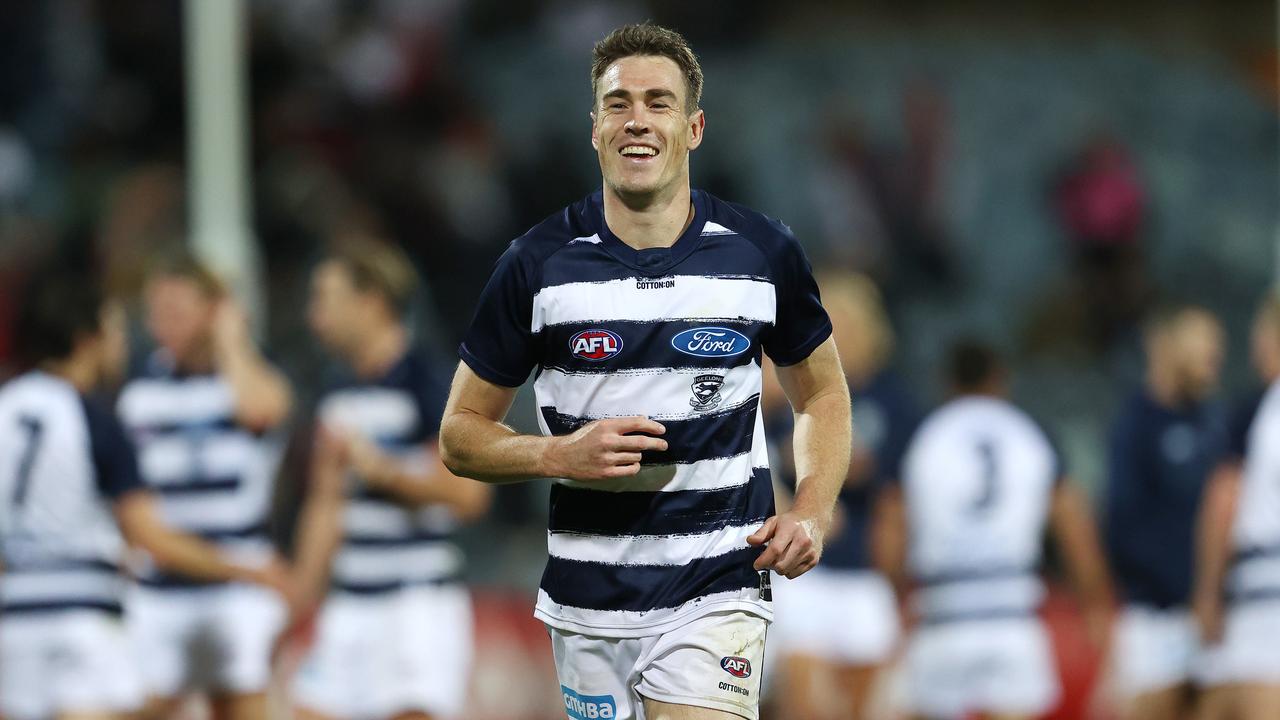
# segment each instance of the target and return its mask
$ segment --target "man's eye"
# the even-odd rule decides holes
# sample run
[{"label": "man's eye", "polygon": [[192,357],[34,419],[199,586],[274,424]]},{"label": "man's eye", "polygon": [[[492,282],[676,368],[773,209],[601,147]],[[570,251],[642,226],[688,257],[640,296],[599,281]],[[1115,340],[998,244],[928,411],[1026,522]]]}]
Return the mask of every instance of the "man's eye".
[{"label": "man's eye", "polygon": [[608,106],[608,109],[624,109],[625,105],[622,103],[613,103]]},{"label": "man's eye", "polygon": [[665,103],[651,103],[651,107],[655,109],[667,109],[669,106]]}]

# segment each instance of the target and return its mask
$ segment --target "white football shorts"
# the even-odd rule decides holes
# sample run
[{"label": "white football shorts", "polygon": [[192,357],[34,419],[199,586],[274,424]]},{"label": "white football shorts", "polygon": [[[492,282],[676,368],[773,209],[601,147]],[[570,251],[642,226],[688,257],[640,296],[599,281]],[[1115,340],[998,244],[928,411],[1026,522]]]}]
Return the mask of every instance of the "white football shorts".
[{"label": "white football shorts", "polygon": [[140,710],[144,702],[144,689],[136,671],[128,634],[120,617],[106,612],[86,609],[14,614],[0,618],[0,715],[9,720],[41,720],[67,713],[126,713]]},{"label": "white football shorts", "polygon": [[879,665],[889,660],[900,637],[900,624],[894,592],[886,579],[879,573],[868,570],[830,570],[820,566],[791,581],[779,576],[773,583],[774,621],[770,634],[770,652],[780,657],[790,654],[806,655],[843,665]]},{"label": "white football shorts", "polygon": [[293,683],[296,703],[322,714],[354,720],[381,720],[408,711],[422,711],[442,719],[461,717],[465,709],[473,654],[473,611],[470,595],[465,586],[451,584],[413,586],[385,594],[360,595],[338,592],[328,598],[318,619],[315,644],[304,660]]},{"label": "white football shorts", "polygon": [[1219,644],[1206,647],[1202,650],[1196,674],[1197,681],[1206,686],[1233,684],[1280,684],[1280,598],[1239,603],[1228,608],[1224,621],[1223,639]]},{"label": "white football shorts", "polygon": [[636,638],[604,638],[549,628],[565,712],[570,720],[645,720],[643,698],[668,703],[708,708],[735,714],[749,720],[757,720],[767,621],[759,616],[736,610],[707,613],[663,634]]},{"label": "white football shorts", "polygon": [[906,663],[908,702],[911,710],[921,715],[941,718],[962,717],[969,713],[1008,714],[1036,716],[1051,710],[1058,700],[1060,692],[1049,635],[1037,616],[1022,618],[958,620],[917,627],[912,633],[907,646]]}]

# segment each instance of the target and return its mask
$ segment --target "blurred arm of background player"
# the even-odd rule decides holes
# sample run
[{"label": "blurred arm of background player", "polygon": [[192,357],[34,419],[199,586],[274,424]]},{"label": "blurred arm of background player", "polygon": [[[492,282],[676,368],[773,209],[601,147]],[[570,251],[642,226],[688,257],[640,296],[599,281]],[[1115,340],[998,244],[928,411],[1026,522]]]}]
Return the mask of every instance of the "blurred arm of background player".
[{"label": "blurred arm of background player", "polygon": [[303,610],[298,619],[302,619],[318,606],[325,594],[329,579],[330,565],[342,536],[342,514],[345,503],[343,488],[345,464],[339,442],[322,427],[317,432],[311,460],[311,480],[298,520],[296,547],[295,570],[302,595]]},{"label": "blurred arm of background player", "polygon": [[1197,528],[1196,572],[1193,590],[1192,607],[1203,641],[1207,644],[1215,644],[1221,640],[1223,628],[1223,586],[1230,556],[1231,535],[1239,491],[1242,468],[1238,462],[1229,462],[1219,466],[1210,479],[1204,491]]},{"label": "blurred arm of background player", "polygon": [[813,568],[821,557],[824,538],[830,527],[838,494],[848,474],[852,436],[849,391],[833,338],[829,338],[804,360],[794,365],[777,368],[778,379],[792,405],[795,419],[792,445],[797,486],[792,504],[788,510],[768,519],[758,531],[746,539],[752,545],[769,545],[755,563],[756,570],[772,569],[788,578],[794,578]]},{"label": "blurred arm of background player", "polygon": [[113,511],[125,539],[131,545],[145,550],[159,568],[199,580],[212,581],[244,581],[265,586],[277,591],[292,608],[296,607],[298,595],[284,565],[277,558],[261,566],[242,565],[232,561],[217,547],[195,536],[172,529],[162,520],[154,497],[147,491],[140,490],[127,493],[114,502]]},{"label": "blurred arm of background player", "polygon": [[244,427],[255,432],[264,432],[275,427],[285,420],[292,405],[292,395],[288,381],[262,357],[251,338],[245,314],[234,301],[224,298],[219,303],[213,325],[213,345],[215,364],[231,387],[235,398],[236,420]]},{"label": "blurred arm of background player", "polygon": [[374,443],[359,435],[339,435],[335,438],[339,447],[337,455],[369,487],[392,495],[402,503],[415,506],[439,503],[447,506],[456,518],[466,521],[478,518],[488,510],[493,490],[485,484],[453,475],[440,459],[437,443],[430,443],[424,450],[429,460],[425,468],[413,467],[382,452]]},{"label": "blurred arm of background player", "polygon": [[1088,499],[1080,488],[1068,478],[1062,478],[1053,491],[1049,514],[1050,529],[1065,564],[1081,606],[1090,640],[1096,647],[1105,648],[1110,636],[1110,623],[1113,601],[1108,572],[1095,521]]},{"label": "blurred arm of background player", "polygon": [[487,512],[492,492],[488,486],[452,475],[431,447],[426,448],[430,461],[425,469],[413,468],[383,452],[364,437],[320,426],[312,459],[312,482],[300,515],[298,532],[296,570],[307,610],[314,609],[323,597],[328,584],[330,565],[343,533],[342,514],[346,502],[342,482],[348,471],[356,474],[369,487],[391,494],[407,505],[444,504],[460,520],[472,520]]}]

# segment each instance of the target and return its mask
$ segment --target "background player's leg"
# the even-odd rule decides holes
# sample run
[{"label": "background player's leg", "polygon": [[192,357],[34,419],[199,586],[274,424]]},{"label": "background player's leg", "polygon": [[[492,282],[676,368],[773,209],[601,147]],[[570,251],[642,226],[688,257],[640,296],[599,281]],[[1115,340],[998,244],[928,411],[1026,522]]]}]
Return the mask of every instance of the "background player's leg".
[{"label": "background player's leg", "polygon": [[1182,684],[1157,690],[1142,693],[1135,696],[1128,702],[1125,710],[1122,715],[1123,720],[1163,720],[1182,717],[1185,710],[1186,687]]},{"label": "background player's leg", "polygon": [[1263,720],[1280,718],[1280,685],[1270,684],[1251,684],[1237,685],[1236,706],[1239,710],[1240,720]]},{"label": "background player's leg", "polygon": [[647,698],[643,698],[646,720],[740,720],[743,716],[733,713],[714,709],[660,702]]},{"label": "background player's leg", "polygon": [[827,669],[823,661],[813,656],[800,653],[789,653],[780,660],[782,680],[780,687],[779,717],[814,718],[821,717],[817,699],[821,692],[821,685]]},{"label": "background player's leg", "polygon": [[293,720],[341,720],[337,717],[321,713],[313,709],[295,705],[292,711]]},{"label": "background player's leg", "polygon": [[129,715],[124,713],[115,713],[107,711],[68,711],[57,714],[57,720],[125,720]]},{"label": "background player's leg", "polygon": [[268,715],[268,695],[264,692],[257,693],[220,693],[210,696],[210,704],[213,720],[265,720]]},{"label": "background player's leg", "polygon": [[159,696],[149,696],[139,716],[145,720],[168,720],[177,716],[183,704],[184,698],[180,696],[163,697]]},{"label": "background player's leg", "polygon": [[1219,685],[1202,689],[1197,699],[1194,716],[1195,720],[1235,720],[1235,701],[1238,695],[1237,688],[1230,685]]},{"label": "background player's leg", "polygon": [[431,714],[418,710],[400,712],[388,720],[433,720],[433,716]]},{"label": "background player's leg", "polygon": [[844,665],[836,667],[836,676],[844,702],[841,716],[853,720],[861,720],[866,714],[866,710],[872,689],[879,667],[872,665]]}]

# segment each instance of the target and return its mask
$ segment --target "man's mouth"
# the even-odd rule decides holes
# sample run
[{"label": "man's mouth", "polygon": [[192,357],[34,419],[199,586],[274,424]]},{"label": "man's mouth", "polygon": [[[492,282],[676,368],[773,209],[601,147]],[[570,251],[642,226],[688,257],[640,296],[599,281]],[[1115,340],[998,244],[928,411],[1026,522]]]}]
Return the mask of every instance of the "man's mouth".
[{"label": "man's mouth", "polygon": [[656,157],[659,153],[658,149],[652,146],[636,144],[630,144],[622,147],[619,152],[624,157],[632,161],[643,162],[648,161]]}]

